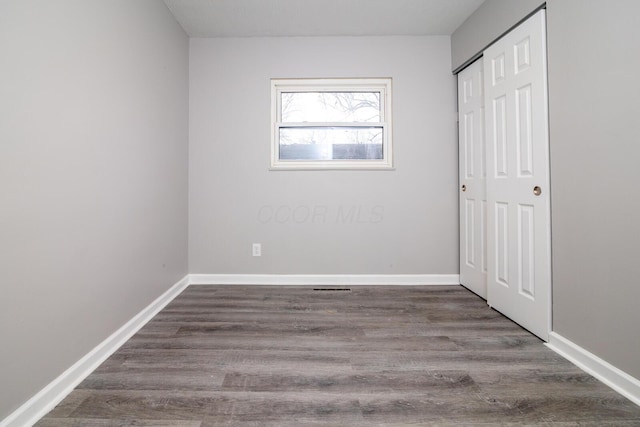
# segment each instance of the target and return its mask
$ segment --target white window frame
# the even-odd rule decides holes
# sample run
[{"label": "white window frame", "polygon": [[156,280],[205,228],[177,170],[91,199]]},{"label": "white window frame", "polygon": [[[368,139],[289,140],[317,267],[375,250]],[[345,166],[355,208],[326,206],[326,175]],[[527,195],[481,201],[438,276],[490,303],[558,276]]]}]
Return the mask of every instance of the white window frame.
[{"label": "white window frame", "polygon": [[[329,170],[342,169],[393,170],[392,130],[391,121],[392,103],[391,98],[392,78],[325,78],[321,79],[271,79],[271,170]],[[279,136],[281,127],[373,127],[382,127],[382,147],[383,159],[341,160],[280,160],[279,155]],[[381,112],[380,122],[341,122],[337,123],[323,122],[281,123],[281,92],[366,92],[380,92]]]}]

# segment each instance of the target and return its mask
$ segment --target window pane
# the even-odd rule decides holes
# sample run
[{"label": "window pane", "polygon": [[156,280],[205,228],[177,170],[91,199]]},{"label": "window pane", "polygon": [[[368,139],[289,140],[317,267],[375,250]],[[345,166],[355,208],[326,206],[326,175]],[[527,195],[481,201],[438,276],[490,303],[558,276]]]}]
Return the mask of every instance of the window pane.
[{"label": "window pane", "polygon": [[380,92],[282,92],[281,97],[281,122],[377,122],[381,122],[380,105]]},{"label": "window pane", "polygon": [[280,160],[378,160],[383,159],[382,142],[382,127],[306,127],[300,128],[280,128],[279,156]]}]

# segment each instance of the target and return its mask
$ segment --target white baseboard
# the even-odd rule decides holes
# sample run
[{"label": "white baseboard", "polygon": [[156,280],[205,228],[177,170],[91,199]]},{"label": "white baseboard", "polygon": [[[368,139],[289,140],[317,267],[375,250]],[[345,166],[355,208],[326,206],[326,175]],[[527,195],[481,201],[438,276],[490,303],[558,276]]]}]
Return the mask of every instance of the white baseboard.
[{"label": "white baseboard", "polygon": [[0,427],[18,427],[31,426],[50,411],[93,371],[140,329],[154,316],[189,285],[189,276],[187,275],[174,285],[119,329],[83,357],[40,391],[6,418],[0,422]]},{"label": "white baseboard", "polygon": [[545,345],[596,378],[610,387],[636,404],[640,406],[640,381],[628,374],[555,332],[551,332],[549,336],[549,342]]},{"label": "white baseboard", "polygon": [[459,274],[441,274],[437,275],[425,274],[375,275],[355,274],[329,275],[255,274],[189,274],[189,285],[203,285],[207,284],[220,285],[311,285],[334,286],[357,285],[403,285],[407,286],[418,285],[460,285]]}]

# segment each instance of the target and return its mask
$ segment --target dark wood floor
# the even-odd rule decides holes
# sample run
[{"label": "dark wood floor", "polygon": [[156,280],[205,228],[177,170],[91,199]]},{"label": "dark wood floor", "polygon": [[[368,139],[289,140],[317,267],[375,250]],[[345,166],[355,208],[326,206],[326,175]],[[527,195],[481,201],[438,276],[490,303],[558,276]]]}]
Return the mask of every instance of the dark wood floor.
[{"label": "dark wood floor", "polygon": [[541,341],[491,309],[482,300],[462,287],[353,287],[351,291],[315,291],[311,287],[190,286],[89,377],[37,425],[44,426],[170,426],[177,427],[234,426],[332,426],[483,425],[640,426],[640,408],[543,346]]}]

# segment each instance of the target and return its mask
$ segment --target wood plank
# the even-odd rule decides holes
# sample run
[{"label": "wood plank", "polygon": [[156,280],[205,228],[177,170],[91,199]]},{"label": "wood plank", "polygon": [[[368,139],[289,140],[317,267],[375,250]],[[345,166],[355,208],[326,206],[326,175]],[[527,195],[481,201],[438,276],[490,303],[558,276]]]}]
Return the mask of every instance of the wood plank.
[{"label": "wood plank", "polygon": [[461,425],[640,426],[640,408],[545,347],[540,340],[488,307],[485,302],[461,286],[430,287],[366,286],[352,287],[352,292],[317,292],[310,286],[190,286],[89,376],[72,393],[36,425],[43,427],[95,426],[99,427],[127,425],[193,427],[230,426],[457,426]]}]

